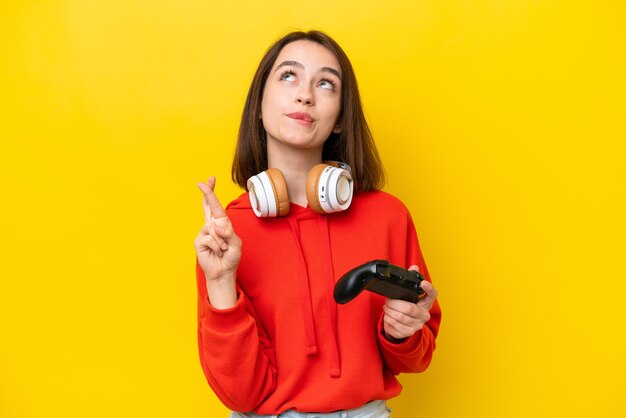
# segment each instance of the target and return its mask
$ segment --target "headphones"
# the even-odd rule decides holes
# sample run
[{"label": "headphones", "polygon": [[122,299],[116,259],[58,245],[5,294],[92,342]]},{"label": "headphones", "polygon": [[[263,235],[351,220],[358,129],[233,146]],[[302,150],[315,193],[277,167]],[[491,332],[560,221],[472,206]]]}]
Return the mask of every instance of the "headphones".
[{"label": "headphones", "polygon": [[[315,165],[309,172],[307,178],[306,192],[307,200],[311,209],[318,214],[322,214],[343,211],[350,206],[353,193],[353,182],[350,168],[346,163],[331,161],[327,161],[322,164]],[[271,168],[248,179],[247,184],[251,204],[255,214],[260,217],[288,216],[290,204],[285,180],[281,171],[276,168]]]}]

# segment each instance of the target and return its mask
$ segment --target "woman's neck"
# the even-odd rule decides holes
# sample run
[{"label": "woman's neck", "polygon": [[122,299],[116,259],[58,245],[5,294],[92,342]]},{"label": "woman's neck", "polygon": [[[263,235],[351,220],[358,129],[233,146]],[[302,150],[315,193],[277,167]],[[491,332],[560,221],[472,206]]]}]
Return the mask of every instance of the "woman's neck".
[{"label": "woman's neck", "polygon": [[314,149],[299,149],[286,145],[274,140],[268,140],[267,146],[268,156],[268,168],[277,168],[283,173],[287,187],[290,202],[303,206],[307,206],[306,189],[306,182],[309,171],[317,164],[322,163],[322,147]]}]

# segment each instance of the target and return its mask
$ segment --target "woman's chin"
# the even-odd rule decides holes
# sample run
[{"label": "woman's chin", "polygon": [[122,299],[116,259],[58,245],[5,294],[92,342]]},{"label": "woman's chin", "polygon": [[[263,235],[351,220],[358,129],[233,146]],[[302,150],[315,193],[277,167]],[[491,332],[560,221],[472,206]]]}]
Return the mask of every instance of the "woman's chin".
[{"label": "woman's chin", "polygon": [[317,140],[305,137],[293,136],[295,137],[287,137],[275,140],[281,147],[285,147],[304,150],[313,149],[317,149],[323,147],[324,140]]}]

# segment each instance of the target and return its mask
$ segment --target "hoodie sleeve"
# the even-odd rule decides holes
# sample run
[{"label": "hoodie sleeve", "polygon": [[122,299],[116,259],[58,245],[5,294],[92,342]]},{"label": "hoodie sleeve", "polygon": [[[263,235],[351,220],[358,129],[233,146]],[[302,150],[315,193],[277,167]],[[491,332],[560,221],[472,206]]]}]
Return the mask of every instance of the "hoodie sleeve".
[{"label": "hoodie sleeve", "polygon": [[[383,313],[379,319],[377,336],[379,345],[386,365],[394,374],[416,372],[423,372],[429,366],[435,346],[435,342],[438,332],[441,319],[441,309],[437,299],[430,311],[431,317],[421,330],[399,343],[393,343],[384,336],[384,330]],[[420,249],[418,240],[414,225],[410,215],[407,210],[407,241],[405,268],[417,265],[421,274],[431,283],[430,277]]]},{"label": "hoodie sleeve", "polygon": [[196,261],[196,272],[198,292],[198,338],[200,363],[209,384],[225,406],[233,410],[243,412],[252,410],[276,388],[276,367],[275,354],[263,329],[258,324],[253,308],[242,291],[238,289],[238,300],[234,307],[223,310],[213,309],[208,300],[204,273]]}]

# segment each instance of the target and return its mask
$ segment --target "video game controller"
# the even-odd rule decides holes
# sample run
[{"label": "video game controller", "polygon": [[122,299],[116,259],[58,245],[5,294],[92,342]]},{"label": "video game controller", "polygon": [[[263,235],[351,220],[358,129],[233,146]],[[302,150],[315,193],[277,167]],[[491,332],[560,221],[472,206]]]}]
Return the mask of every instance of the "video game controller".
[{"label": "video game controller", "polygon": [[344,304],[352,300],[365,289],[388,297],[394,299],[400,299],[415,303],[424,292],[420,285],[424,278],[421,274],[415,271],[411,271],[391,264],[385,260],[373,260],[357,267],[345,273],[335,285],[334,294],[335,301],[340,304]]}]

